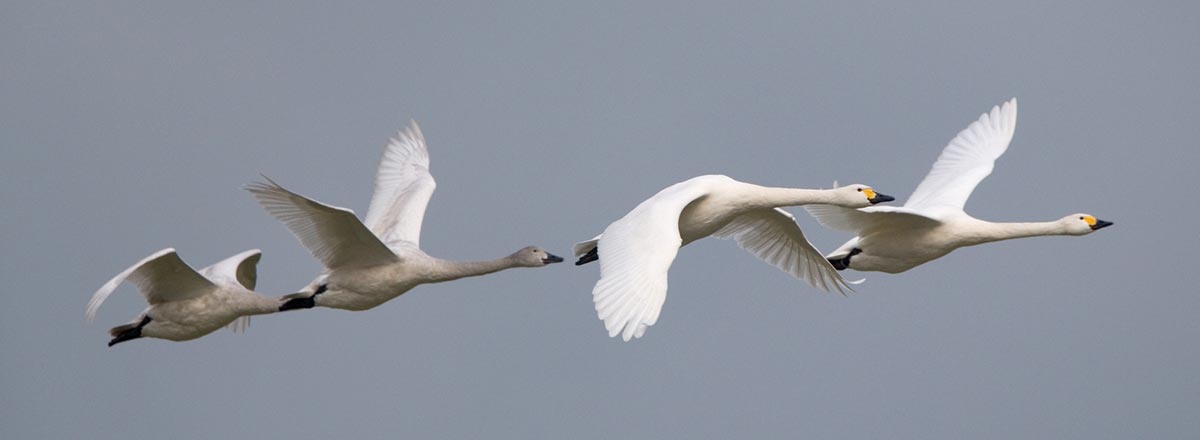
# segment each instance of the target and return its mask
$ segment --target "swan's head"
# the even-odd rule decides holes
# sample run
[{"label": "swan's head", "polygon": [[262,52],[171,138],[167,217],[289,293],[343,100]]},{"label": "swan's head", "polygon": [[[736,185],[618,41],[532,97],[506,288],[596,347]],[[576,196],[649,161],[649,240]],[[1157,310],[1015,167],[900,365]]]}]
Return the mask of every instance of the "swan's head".
[{"label": "swan's head", "polygon": [[893,197],[877,192],[870,186],[859,184],[854,184],[841,187],[834,190],[840,206],[852,208],[858,208],[870,206],[876,204],[895,200]]},{"label": "swan's head", "polygon": [[563,258],[556,256],[537,246],[528,246],[516,252],[512,256],[519,265],[526,267],[539,267],[564,261]]},{"label": "swan's head", "polygon": [[1101,220],[1091,215],[1083,213],[1079,213],[1066,216],[1059,221],[1066,225],[1067,233],[1071,235],[1085,235],[1100,229],[1113,225],[1113,222]]}]

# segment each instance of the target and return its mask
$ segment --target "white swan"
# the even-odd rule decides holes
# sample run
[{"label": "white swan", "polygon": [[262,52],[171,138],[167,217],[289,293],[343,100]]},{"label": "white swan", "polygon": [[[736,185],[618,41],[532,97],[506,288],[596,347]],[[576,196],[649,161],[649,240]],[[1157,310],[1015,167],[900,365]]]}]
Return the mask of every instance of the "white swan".
[{"label": "white swan", "polygon": [[398,133],[387,145],[376,176],[375,189],[365,220],[361,222],[351,210],[323,204],[287,190],[270,180],[250,184],[245,187],[271,215],[285,224],[306,248],[326,266],[326,271],[298,293],[285,296],[280,311],[318,306],[358,311],[372,308],[404,293],[418,285],[487,274],[514,267],[539,267],[564,260],[532,245],[497,260],[477,262],[457,262],[430,257],[419,248],[419,234],[426,207],[435,188],[435,182],[429,171],[429,159],[423,135],[414,120],[407,130]]},{"label": "white swan", "polygon": [[610,337],[620,334],[625,341],[642,336],[648,327],[655,324],[666,298],[668,271],[680,247],[710,235],[735,239],[739,246],[771,265],[826,291],[833,288],[843,292],[846,283],[835,270],[807,240],[791,214],[777,207],[824,203],[855,207],[862,207],[894,199],[863,185],[852,185],[832,190],[818,190],[766,187],[740,182],[723,175],[707,175],[690,179],[670,186],[640,204],[622,218],[609,225],[600,236],[575,245],[576,266],[600,259],[601,277],[593,289],[593,300],[600,319],[604,322]]},{"label": "white swan", "polygon": [[261,251],[254,249],[235,255],[197,272],[181,260],[174,249],[167,248],[150,255],[114,277],[94,293],[87,307],[86,319],[91,322],[100,306],[122,282],[129,281],[135,284],[150,305],[130,323],[112,328],[110,346],[129,340],[145,337],[182,341],[198,338],[227,325],[236,331],[248,325],[249,316],[276,312],[280,304],[279,300],[252,292],[257,280],[256,266],[261,257]]},{"label": "white swan", "polygon": [[849,268],[861,271],[902,272],[945,255],[958,248],[1014,238],[1051,235],[1084,235],[1113,224],[1084,213],[1072,214],[1055,221],[1028,223],[996,223],[979,220],[964,213],[963,208],[971,192],[992,171],[995,160],[1005,152],[1014,134],[1017,114],[1017,102],[1015,98],[1000,106],[994,107],[957,135],[945,148],[929,173],[902,207],[878,206],[856,210],[824,205],[810,205],[805,208],[823,225],[835,229],[853,232],[858,235],[825,257],[839,270]]}]

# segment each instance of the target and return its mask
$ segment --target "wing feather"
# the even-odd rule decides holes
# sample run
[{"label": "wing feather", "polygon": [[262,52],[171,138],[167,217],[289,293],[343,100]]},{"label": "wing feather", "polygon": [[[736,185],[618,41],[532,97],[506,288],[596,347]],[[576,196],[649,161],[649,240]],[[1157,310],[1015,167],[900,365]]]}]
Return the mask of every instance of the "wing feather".
[{"label": "wing feather", "polygon": [[209,293],[217,287],[181,260],[173,248],[167,248],[152,254],[115,276],[94,293],[86,309],[85,316],[89,322],[93,320],[100,306],[122,282],[128,281],[135,285],[150,305],[164,302],[183,300],[198,297]]},{"label": "wing feather", "polygon": [[250,291],[256,287],[257,277],[256,267],[260,260],[262,252],[258,249],[251,249],[227,258],[201,270],[200,273],[208,279],[218,283],[235,283]]},{"label": "wing feather", "polygon": [[755,210],[741,215],[712,235],[721,238],[735,240],[739,246],[763,261],[782,270],[792,276],[806,281],[814,287],[827,291],[833,288],[844,294],[850,287],[835,269],[807,239],[791,214],[779,208]]},{"label": "wing feather", "polygon": [[385,264],[398,261],[398,257],[349,210],[320,203],[285,189],[264,176],[267,182],[253,182],[245,187],[272,216],[284,223],[309,251],[329,269],[348,267],[364,267]]},{"label": "wing feather", "polygon": [[903,228],[923,226],[930,227],[937,225],[940,221],[925,214],[907,207],[877,206],[855,209],[831,205],[816,204],[803,206],[807,212],[811,215],[823,226],[837,230],[860,234],[882,228]]},{"label": "wing feather", "polygon": [[624,341],[644,335],[646,328],[655,324],[665,301],[668,285],[668,272],[682,242],[678,227],[679,215],[688,204],[707,193],[706,186],[693,182],[684,182],[667,188],[643,202],[621,219],[609,225],[600,236],[598,246],[600,255],[601,277],[593,289],[593,299],[598,316],[604,323],[610,337],[621,335]]},{"label": "wing feather", "polygon": [[1014,98],[999,106],[995,106],[962,131],[946,146],[928,174],[905,203],[904,207],[928,213],[936,217],[944,212],[961,211],[970,195],[978,184],[992,172],[995,162],[1007,149],[1014,135],[1017,113],[1017,102]]},{"label": "wing feather", "polygon": [[429,156],[423,135],[415,121],[411,121],[409,127],[393,136],[386,147],[377,172],[374,193],[363,223],[385,243],[390,246],[397,241],[407,241],[418,247],[421,227],[427,206],[436,187],[436,183],[429,170]]}]

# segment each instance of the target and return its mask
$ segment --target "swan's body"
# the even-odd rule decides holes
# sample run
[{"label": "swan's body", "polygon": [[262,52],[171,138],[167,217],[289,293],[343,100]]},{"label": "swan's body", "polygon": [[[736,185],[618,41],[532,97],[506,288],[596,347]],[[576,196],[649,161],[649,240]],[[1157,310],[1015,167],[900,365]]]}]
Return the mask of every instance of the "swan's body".
[{"label": "swan's body", "polygon": [[324,264],[327,270],[300,292],[286,297],[280,311],[318,306],[358,311],[373,308],[420,285],[482,275],[514,267],[539,267],[563,260],[537,247],[527,247],[511,255],[494,260],[479,262],[459,262],[440,259],[428,255],[419,248],[419,236],[425,210],[436,185],[429,171],[429,159],[424,139],[415,121],[408,129],[397,134],[387,146],[376,177],[375,191],[364,222],[360,221],[351,210],[322,204],[287,190],[271,181],[250,184],[246,187],[270,214],[284,223],[309,251]]},{"label": "swan's body", "polygon": [[1051,235],[1084,235],[1112,224],[1087,214],[1073,214],[1055,221],[1027,223],[993,223],[974,218],[964,212],[963,207],[971,192],[992,171],[995,160],[1005,152],[1015,132],[1017,104],[1015,99],[995,107],[957,135],[945,148],[930,172],[902,207],[881,206],[856,209],[824,205],[810,205],[805,208],[822,224],[831,228],[853,232],[858,235],[825,257],[840,270],[849,268],[861,271],[902,272],[947,254],[958,248],[1009,239]]},{"label": "swan's body", "polygon": [[595,306],[611,337],[621,333],[624,340],[642,336],[647,328],[656,322],[666,296],[668,271],[680,247],[710,235],[735,239],[741,247],[768,263],[823,290],[836,289],[842,292],[847,283],[807,240],[791,215],[777,207],[824,203],[856,207],[892,200],[866,186],[853,185],[834,190],[816,190],[766,187],[737,181],[723,175],[707,175],[674,184],[641,203],[624,217],[609,225],[599,237],[575,245],[574,251],[579,260],[577,265],[600,259],[601,277],[592,291]]},{"label": "swan's body", "polygon": [[226,326],[236,330],[248,324],[249,316],[277,312],[280,300],[252,292],[257,281],[256,265],[261,257],[261,251],[251,250],[233,256],[197,272],[181,260],[173,249],[168,248],[154,253],[116,276],[95,292],[87,307],[86,318],[90,322],[103,302],[123,281],[129,281],[137,286],[150,305],[130,323],[109,330],[112,337],[109,346],[132,339],[147,337],[179,341],[195,339]]}]

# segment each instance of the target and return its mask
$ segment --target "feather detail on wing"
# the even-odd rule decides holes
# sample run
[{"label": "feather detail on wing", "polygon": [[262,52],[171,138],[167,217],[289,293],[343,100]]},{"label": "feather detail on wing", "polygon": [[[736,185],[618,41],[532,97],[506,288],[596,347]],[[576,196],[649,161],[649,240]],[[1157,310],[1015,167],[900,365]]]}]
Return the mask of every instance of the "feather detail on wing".
[{"label": "feather detail on wing", "polygon": [[261,250],[253,249],[234,255],[201,270],[201,274],[210,280],[222,283],[236,283],[248,290],[252,290],[256,287],[257,277],[256,267],[261,259]]},{"label": "feather detail on wing", "polygon": [[918,226],[930,227],[935,226],[941,222],[922,213],[905,207],[877,206],[855,209],[831,205],[815,204],[803,206],[807,212],[811,215],[823,226],[837,230],[851,232],[861,235],[865,232],[887,227],[899,229]]},{"label": "feather detail on wing", "polygon": [[152,305],[164,302],[195,298],[209,293],[217,287],[181,260],[171,247],[154,253],[115,276],[94,293],[85,312],[86,319],[90,322],[101,305],[122,282],[128,281],[136,286],[148,303]]},{"label": "feather detail on wing", "polygon": [[373,196],[363,223],[386,244],[391,246],[398,241],[406,241],[418,246],[421,227],[426,208],[436,187],[435,182],[429,170],[429,156],[423,135],[415,121],[411,121],[410,126],[390,139],[378,168]]},{"label": "feather detail on wing", "polygon": [[1013,99],[1001,105],[993,107],[990,112],[982,114],[979,119],[957,134],[944,149],[928,174],[905,203],[905,207],[921,211],[936,216],[945,211],[961,211],[970,195],[979,183],[992,172],[995,162],[1007,149],[1014,135],[1017,115],[1017,100]]},{"label": "feather detail on wing", "polygon": [[727,225],[713,234],[716,238],[735,239],[739,246],[763,261],[784,271],[792,276],[806,281],[814,287],[827,291],[835,289],[844,295],[849,286],[837,271],[806,238],[791,214],[779,208],[752,211],[738,216]]},{"label": "feather detail on wing", "polygon": [[242,333],[246,331],[249,327],[251,322],[251,316],[247,315],[245,316],[241,316],[236,319],[226,326],[229,330],[235,333]]},{"label": "feather detail on wing", "polygon": [[398,257],[356,217],[353,211],[320,203],[285,189],[270,179],[263,176],[268,182],[255,182],[244,186],[272,216],[284,223],[309,251],[329,269],[347,267],[365,267],[390,263],[398,261]]},{"label": "feather detail on wing", "polygon": [[679,217],[682,211],[689,203],[706,194],[707,189],[702,185],[688,183],[671,186],[643,202],[621,219],[609,225],[600,237],[598,244],[600,255],[601,277],[593,289],[593,299],[599,318],[603,320],[610,337],[620,334],[625,341],[644,335],[646,328],[655,324],[663,306],[668,288],[668,272],[682,242],[678,226]]}]

